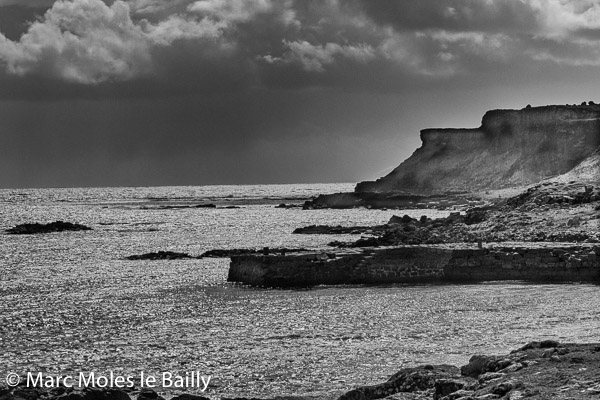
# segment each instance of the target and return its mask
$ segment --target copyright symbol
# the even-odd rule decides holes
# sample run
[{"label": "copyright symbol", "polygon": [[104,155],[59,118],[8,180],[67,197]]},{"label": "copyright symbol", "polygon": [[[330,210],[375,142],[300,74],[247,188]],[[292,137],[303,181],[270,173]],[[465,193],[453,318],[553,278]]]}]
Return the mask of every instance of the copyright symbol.
[{"label": "copyright symbol", "polygon": [[19,385],[20,381],[20,377],[18,374],[14,373],[9,373],[6,377],[6,383],[11,387],[15,387]]}]

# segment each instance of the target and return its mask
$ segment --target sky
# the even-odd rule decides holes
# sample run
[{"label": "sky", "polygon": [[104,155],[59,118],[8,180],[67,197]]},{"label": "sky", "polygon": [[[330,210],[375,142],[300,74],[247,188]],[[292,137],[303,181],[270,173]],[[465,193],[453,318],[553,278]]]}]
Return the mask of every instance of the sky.
[{"label": "sky", "polygon": [[109,0],[0,0],[0,188],[351,182],[376,179],[390,171],[420,146],[419,129],[438,127],[478,127],[485,110],[599,100],[600,54],[600,0]]}]

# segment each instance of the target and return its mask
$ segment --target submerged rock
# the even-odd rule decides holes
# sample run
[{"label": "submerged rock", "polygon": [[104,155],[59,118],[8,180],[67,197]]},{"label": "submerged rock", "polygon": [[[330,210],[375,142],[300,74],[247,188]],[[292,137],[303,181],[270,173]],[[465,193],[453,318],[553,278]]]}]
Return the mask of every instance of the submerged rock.
[{"label": "submerged rock", "polygon": [[182,253],[169,251],[157,251],[159,252],[154,252],[137,255],[132,255],[125,258],[128,260],[168,260],[183,259],[187,259],[196,258],[186,253]]},{"label": "submerged rock", "polygon": [[6,230],[7,233],[12,234],[30,234],[47,233],[67,231],[80,231],[91,230],[92,228],[83,225],[60,221],[56,221],[47,224],[33,223],[20,224],[12,228]]},{"label": "submerged rock", "polygon": [[359,226],[343,227],[339,225],[338,226],[316,225],[311,225],[304,227],[298,228],[293,231],[294,234],[359,234],[369,232],[376,230],[381,230],[384,228],[380,226],[368,227],[370,226]]}]

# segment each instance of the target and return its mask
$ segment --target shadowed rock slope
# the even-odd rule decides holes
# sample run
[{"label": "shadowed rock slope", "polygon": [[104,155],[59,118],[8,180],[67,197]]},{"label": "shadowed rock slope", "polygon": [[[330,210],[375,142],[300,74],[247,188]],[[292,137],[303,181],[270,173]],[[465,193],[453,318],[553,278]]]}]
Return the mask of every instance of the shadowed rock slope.
[{"label": "shadowed rock slope", "polygon": [[581,171],[574,171],[578,174],[598,170],[598,157],[582,164],[600,145],[600,105],[530,107],[520,110],[495,110],[485,113],[480,128],[468,129],[426,129],[421,131],[422,146],[388,175],[373,182],[362,182],[357,185],[356,192],[382,192],[399,191],[423,194],[446,192],[467,192],[527,185],[538,182],[542,179],[566,173],[579,165]]}]

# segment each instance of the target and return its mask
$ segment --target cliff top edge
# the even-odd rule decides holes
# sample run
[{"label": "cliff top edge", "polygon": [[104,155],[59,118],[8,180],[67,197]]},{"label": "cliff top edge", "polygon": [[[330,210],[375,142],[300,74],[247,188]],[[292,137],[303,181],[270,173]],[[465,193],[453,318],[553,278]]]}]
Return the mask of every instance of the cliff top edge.
[{"label": "cliff top edge", "polygon": [[488,118],[495,115],[510,114],[533,113],[541,113],[551,111],[565,110],[572,111],[600,112],[600,105],[591,101],[589,102],[585,102],[579,105],[575,104],[557,105],[532,106],[528,105],[521,109],[494,109],[486,111],[482,119],[482,124],[478,127],[471,127],[467,128],[463,127],[459,127],[429,128],[421,129],[420,132],[424,134],[435,132],[473,133],[479,131],[483,126],[483,122]]}]

